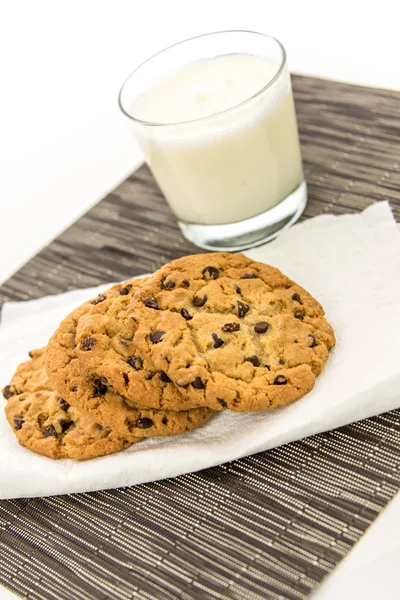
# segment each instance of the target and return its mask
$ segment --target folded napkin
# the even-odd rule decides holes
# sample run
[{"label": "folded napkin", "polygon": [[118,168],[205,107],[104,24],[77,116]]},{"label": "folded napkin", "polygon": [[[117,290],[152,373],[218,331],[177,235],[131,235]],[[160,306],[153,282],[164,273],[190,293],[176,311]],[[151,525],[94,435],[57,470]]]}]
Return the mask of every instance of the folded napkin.
[{"label": "folded napkin", "polygon": [[[19,445],[1,410],[0,415],[0,498],[42,496],[120,487],[171,477],[219,464],[283,444],[392,409],[400,407],[400,235],[387,202],[382,202],[371,206],[361,214],[317,217],[291,227],[272,243],[247,252],[250,257],[276,266],[312,293],[324,306],[328,320],[336,330],[337,343],[314,389],[302,399],[287,407],[256,414],[236,414],[226,411],[220,413],[199,429],[176,437],[148,439],[118,454],[79,463],[71,460],[55,461],[35,454]],[[0,385],[6,385],[19,362],[27,359],[28,350],[44,345],[62,318],[76,306],[109,286],[109,284],[94,289],[80,290],[32,301],[4,304],[0,329]]]}]

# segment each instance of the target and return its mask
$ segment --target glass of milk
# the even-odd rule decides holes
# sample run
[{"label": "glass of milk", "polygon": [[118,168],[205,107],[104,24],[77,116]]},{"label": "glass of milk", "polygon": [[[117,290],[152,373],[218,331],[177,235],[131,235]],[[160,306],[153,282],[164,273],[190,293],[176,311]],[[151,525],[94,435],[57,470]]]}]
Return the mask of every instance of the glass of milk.
[{"label": "glass of milk", "polygon": [[174,45],[155,55],[139,66],[124,83],[119,96],[120,107],[128,119],[148,165],[171,208],[185,237],[198,246],[211,250],[242,250],[269,240],[298,219],[306,205],[307,190],[304,178],[290,78],[283,46],[273,37],[249,31],[227,31],[202,35]]}]

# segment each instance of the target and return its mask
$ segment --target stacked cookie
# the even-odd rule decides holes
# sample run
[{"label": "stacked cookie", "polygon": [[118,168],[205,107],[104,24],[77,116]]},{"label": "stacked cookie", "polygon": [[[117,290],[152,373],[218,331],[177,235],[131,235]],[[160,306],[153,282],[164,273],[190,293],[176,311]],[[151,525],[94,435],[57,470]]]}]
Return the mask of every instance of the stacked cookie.
[{"label": "stacked cookie", "polygon": [[78,308],[63,320],[45,349],[34,352],[30,361],[21,365],[3,393],[8,400],[6,411],[7,417],[21,444],[37,452],[53,457],[90,458],[118,451],[143,438],[164,435],[176,435],[203,425],[217,410],[262,411],[290,403],[311,390],[328,357],[328,351],[334,344],[334,332],[324,317],[323,308],[311,295],[275,268],[253,261],[242,255],[217,253],[184,257],[162,267],[151,277],[133,280],[118,284]]}]

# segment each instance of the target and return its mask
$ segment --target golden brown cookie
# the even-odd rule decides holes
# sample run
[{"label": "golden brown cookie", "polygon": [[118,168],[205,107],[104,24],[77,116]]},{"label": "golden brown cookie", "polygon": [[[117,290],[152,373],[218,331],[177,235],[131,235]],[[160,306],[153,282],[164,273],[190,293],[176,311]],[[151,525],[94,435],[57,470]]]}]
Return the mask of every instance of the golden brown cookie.
[{"label": "golden brown cookie", "polygon": [[[275,268],[252,260],[241,254],[216,253],[184,257],[174,261],[159,270],[138,288],[121,324],[116,329],[108,328],[112,346],[118,349],[112,334],[123,326],[133,330],[132,342],[140,359],[148,361],[168,376],[190,402],[216,409],[228,408],[234,411],[260,411],[287,404],[299,398],[311,390],[328,357],[328,352],[335,342],[333,329],[325,319],[323,308],[310,294]],[[76,342],[82,351],[85,339],[78,334]],[[97,334],[93,329],[92,336],[96,340]]]},{"label": "golden brown cookie", "polygon": [[2,390],[7,402],[5,410],[8,421],[20,444],[35,452],[54,459],[67,458],[82,460],[107,455],[124,449],[142,438],[127,439],[98,424],[67,403],[51,386],[46,374],[44,359],[44,349],[31,352],[31,359],[19,366],[9,385]]},{"label": "golden brown cookie", "polygon": [[[196,428],[208,420],[214,411],[203,407],[187,410],[185,400],[178,404],[177,398],[181,399],[179,392],[172,383],[164,382],[158,371],[147,369],[142,365],[138,366],[134,361],[128,359],[133,355],[131,350],[124,362],[124,370],[120,371],[119,364],[109,363],[107,356],[101,352],[100,343],[96,346],[97,353],[93,364],[86,365],[86,372],[75,352],[76,327],[92,308],[102,324],[104,319],[113,327],[113,322],[107,313],[119,314],[130,301],[133,288],[139,286],[139,282],[135,280],[114,286],[97,298],[79,307],[63,320],[49,342],[46,357],[47,373],[53,385],[68,402],[97,422],[112,429],[121,436],[143,437],[166,436],[179,434]],[[124,395],[116,392],[112,384],[114,380],[118,382],[121,378],[126,388],[133,385],[133,391],[139,390],[144,399],[141,406],[148,404],[150,408],[136,408],[135,397],[129,403]],[[130,343],[125,336],[125,331],[121,330],[115,342],[123,354],[127,353]],[[175,398],[172,405],[181,410],[161,410],[164,399]],[[87,339],[84,345],[93,349],[94,344]]]}]

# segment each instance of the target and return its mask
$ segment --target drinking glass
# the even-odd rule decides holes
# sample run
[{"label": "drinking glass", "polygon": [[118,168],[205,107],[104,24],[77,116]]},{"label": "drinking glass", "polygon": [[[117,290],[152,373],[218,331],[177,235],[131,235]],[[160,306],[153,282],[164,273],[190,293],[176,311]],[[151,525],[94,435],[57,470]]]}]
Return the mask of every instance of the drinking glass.
[{"label": "drinking glass", "polygon": [[[148,165],[176,217],[183,235],[198,246],[211,250],[241,250],[260,244],[273,238],[297,220],[303,211],[307,200],[307,189],[303,172],[297,125],[289,72],[284,48],[280,42],[271,36],[249,31],[225,31],[198,36],[176,44],[154,55],[138,67],[123,84],[119,97],[119,106],[127,118]],[[238,81],[240,81],[240,57],[249,56],[262,58],[269,67],[259,88],[237,104],[222,109],[208,116],[193,119],[177,118],[170,120],[160,117],[149,120],[141,119],[137,109],[154,87],[154,93],[159,93],[161,83],[181,70],[183,78],[201,61],[226,59],[238,61]],[[216,83],[210,80],[210,89]]]}]

